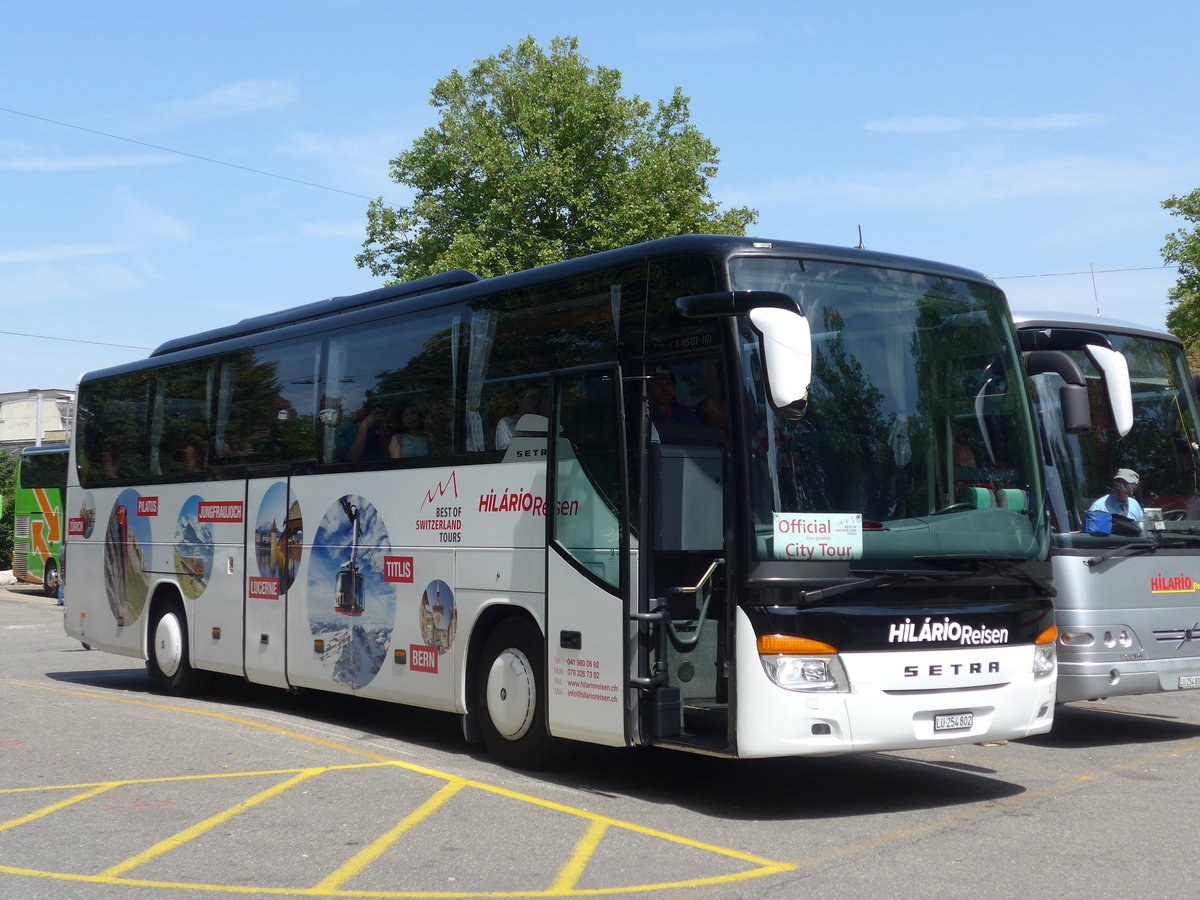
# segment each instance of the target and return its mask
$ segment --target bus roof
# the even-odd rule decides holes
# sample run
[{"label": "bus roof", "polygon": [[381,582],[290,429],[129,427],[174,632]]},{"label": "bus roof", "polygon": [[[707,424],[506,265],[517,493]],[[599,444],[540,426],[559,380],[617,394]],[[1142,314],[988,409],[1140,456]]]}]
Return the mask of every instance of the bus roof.
[{"label": "bus roof", "polygon": [[1076,313],[1049,311],[1013,311],[1012,316],[1017,329],[1063,327],[1090,330],[1105,334],[1116,333],[1146,337],[1181,344],[1181,340],[1169,331],[1156,329],[1134,323],[1097,316]]},{"label": "bus roof", "polygon": [[21,450],[21,456],[34,456],[56,454],[69,452],[69,444],[65,442],[38,446],[26,447]]},{"label": "bus roof", "polygon": [[80,380],[141,369],[165,356],[366,309],[385,307],[397,301],[415,301],[425,308],[479,296],[529,287],[611,266],[626,265],[651,259],[686,254],[706,255],[717,261],[736,255],[789,256],[905,270],[994,285],[991,279],[977,271],[924,259],[862,249],[750,237],[711,235],[687,235],[659,239],[487,279],[463,270],[453,270],[413,281],[357,294],[331,298],[243,320],[234,324],[170,340],[155,349],[148,360],[141,360],[86,374]]}]

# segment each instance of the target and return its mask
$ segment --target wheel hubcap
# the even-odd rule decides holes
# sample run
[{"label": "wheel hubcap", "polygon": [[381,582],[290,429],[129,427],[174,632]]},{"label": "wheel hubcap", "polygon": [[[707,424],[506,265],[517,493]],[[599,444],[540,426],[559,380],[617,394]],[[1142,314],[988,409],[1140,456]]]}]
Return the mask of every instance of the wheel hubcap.
[{"label": "wheel hubcap", "polygon": [[488,714],[493,725],[500,735],[509,740],[518,740],[527,733],[533,720],[536,695],[536,682],[532,666],[528,658],[517,648],[509,648],[499,654],[493,662],[489,671],[486,691]]},{"label": "wheel hubcap", "polygon": [[166,613],[158,622],[155,630],[154,647],[155,660],[158,667],[164,676],[171,677],[178,671],[182,656],[183,641],[180,623],[174,613]]}]

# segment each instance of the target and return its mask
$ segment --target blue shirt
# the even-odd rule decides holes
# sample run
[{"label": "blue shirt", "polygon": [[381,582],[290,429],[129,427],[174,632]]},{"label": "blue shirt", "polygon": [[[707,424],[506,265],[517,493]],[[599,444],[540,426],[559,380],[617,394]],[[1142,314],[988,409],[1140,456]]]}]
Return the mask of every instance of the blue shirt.
[{"label": "blue shirt", "polygon": [[1122,513],[1120,502],[1113,493],[1109,493],[1095,501],[1089,510],[1105,511],[1113,515],[1123,515],[1134,521],[1141,521],[1143,517],[1143,510],[1139,503],[1131,496],[1127,498],[1128,510]]},{"label": "blue shirt", "polygon": [[670,412],[665,412],[652,403],[650,409],[652,422],[659,423],[699,424],[699,419],[693,410],[677,401],[672,401]]}]

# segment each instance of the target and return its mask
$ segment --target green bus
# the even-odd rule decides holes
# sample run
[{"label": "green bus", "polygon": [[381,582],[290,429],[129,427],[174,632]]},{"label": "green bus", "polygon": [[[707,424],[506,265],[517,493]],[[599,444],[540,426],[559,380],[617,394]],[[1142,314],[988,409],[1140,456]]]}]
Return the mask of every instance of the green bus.
[{"label": "green bus", "polygon": [[57,596],[60,577],[62,552],[66,524],[63,518],[63,500],[65,495],[68,453],[68,445],[64,443],[23,449],[20,455],[16,477],[13,509],[14,523],[13,574],[20,581],[41,585],[46,596]]}]

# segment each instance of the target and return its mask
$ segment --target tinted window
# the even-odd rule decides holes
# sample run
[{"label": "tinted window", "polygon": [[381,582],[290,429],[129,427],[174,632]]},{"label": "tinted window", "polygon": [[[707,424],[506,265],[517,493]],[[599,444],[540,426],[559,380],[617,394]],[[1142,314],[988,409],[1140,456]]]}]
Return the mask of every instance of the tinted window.
[{"label": "tinted window", "polygon": [[149,441],[150,373],[139,372],[105,379],[83,385],[80,391],[78,412],[81,435],[81,481],[86,486],[108,482],[142,480],[149,474]]},{"label": "tinted window", "polygon": [[327,371],[321,399],[322,459],[327,462],[360,462],[453,454],[460,443],[455,426],[455,411],[460,391],[456,368],[462,312],[456,308],[409,315],[336,332],[329,339]]},{"label": "tinted window", "polygon": [[214,367],[211,359],[174,366],[159,373],[156,379],[156,394],[152,422],[151,445],[151,470],[153,474],[166,476],[201,472],[207,470],[210,439],[210,417]]},{"label": "tinted window", "polygon": [[623,311],[631,304],[639,308],[645,293],[642,265],[569,279],[476,301],[471,316],[466,405],[466,449],[470,452],[503,449],[523,414],[546,415],[547,372],[555,369],[615,360]]},{"label": "tinted window", "polygon": [[251,463],[313,459],[316,453],[316,424],[319,342],[311,340],[275,344],[253,350],[240,351],[223,358],[220,369],[220,394],[214,448],[215,458],[224,464]]}]

